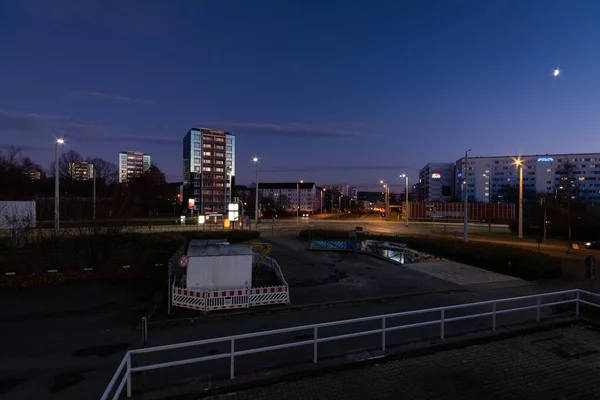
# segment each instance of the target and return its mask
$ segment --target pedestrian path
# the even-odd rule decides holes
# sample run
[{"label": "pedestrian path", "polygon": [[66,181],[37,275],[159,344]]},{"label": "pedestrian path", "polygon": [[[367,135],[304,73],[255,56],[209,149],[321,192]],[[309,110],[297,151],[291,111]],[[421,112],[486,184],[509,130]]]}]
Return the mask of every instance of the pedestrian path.
[{"label": "pedestrian path", "polygon": [[256,400],[277,399],[298,400],[313,399],[342,400],[367,400],[426,399],[430,400],[455,399],[504,399],[543,399],[548,400],[599,399],[598,369],[600,365],[600,334],[597,330],[580,326],[552,330],[464,348],[439,352],[428,355],[345,370],[308,378],[212,397],[221,400]]},{"label": "pedestrian path", "polygon": [[443,280],[465,286],[500,282],[521,283],[526,284],[527,282],[519,278],[514,277],[497,273],[483,269],[451,261],[440,261],[436,262],[406,264],[405,266],[413,270],[418,271]]}]

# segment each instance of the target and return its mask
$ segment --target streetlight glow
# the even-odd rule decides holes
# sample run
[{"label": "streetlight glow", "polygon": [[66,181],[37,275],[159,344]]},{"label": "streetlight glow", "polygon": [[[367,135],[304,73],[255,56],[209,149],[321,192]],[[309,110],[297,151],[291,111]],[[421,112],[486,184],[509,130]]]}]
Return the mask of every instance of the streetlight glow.
[{"label": "streetlight glow", "polygon": [[253,156],[252,161],[256,163],[257,161],[258,163],[258,157],[254,157]]},{"label": "streetlight glow", "polygon": [[64,144],[64,138],[57,138],[56,141],[57,144]]}]

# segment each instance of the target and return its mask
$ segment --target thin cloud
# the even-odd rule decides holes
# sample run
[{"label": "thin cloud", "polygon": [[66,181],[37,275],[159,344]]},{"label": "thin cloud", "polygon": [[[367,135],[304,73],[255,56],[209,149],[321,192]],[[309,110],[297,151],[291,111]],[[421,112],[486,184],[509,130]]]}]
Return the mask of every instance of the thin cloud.
[{"label": "thin cloud", "polygon": [[156,136],[131,135],[131,134],[122,135],[114,134],[106,135],[91,139],[93,140],[106,142],[109,141],[120,142],[118,141],[127,142],[138,142],[161,145],[182,145],[182,140],[177,138]]},{"label": "thin cloud", "polygon": [[24,144],[23,145],[17,144],[0,144],[0,150],[4,150],[17,149],[23,151],[53,151],[53,147],[51,146],[44,147],[40,146],[36,146]]},{"label": "thin cloud", "polygon": [[233,133],[239,132],[251,135],[277,136],[298,137],[354,137],[361,136],[360,132],[333,129],[315,126],[290,123],[291,124],[275,124],[263,123],[241,122],[204,122],[203,125],[210,126],[220,129],[229,130]]},{"label": "thin cloud", "polygon": [[22,133],[26,133],[38,131],[46,128],[48,124],[48,120],[65,119],[69,117],[57,115],[26,113],[17,113],[4,110],[0,110],[0,131],[4,130]]},{"label": "thin cloud", "polygon": [[113,133],[107,128],[100,125],[72,124],[68,124],[63,129],[65,137],[75,141],[100,142],[130,142],[145,143],[163,145],[181,145],[182,143],[181,139],[170,137],[127,134],[117,134]]},{"label": "thin cloud", "polygon": [[106,100],[115,101],[119,101],[132,103],[140,105],[157,105],[157,102],[150,100],[134,98],[120,95],[99,92],[83,91],[78,92],[74,92],[74,94]]},{"label": "thin cloud", "polygon": [[295,167],[281,167],[261,169],[260,172],[306,172],[339,170],[356,171],[362,171],[366,170],[375,171],[399,171],[416,170],[414,167],[393,165],[387,166],[373,166],[365,165],[367,166],[355,165],[348,165],[328,166],[325,165],[321,166],[309,166],[293,168]]}]

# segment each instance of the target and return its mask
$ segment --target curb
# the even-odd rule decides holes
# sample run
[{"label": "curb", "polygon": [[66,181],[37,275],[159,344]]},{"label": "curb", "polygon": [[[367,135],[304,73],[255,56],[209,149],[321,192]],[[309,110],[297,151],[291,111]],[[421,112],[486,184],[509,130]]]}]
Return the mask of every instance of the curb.
[{"label": "curb", "polygon": [[[454,289],[424,292],[414,292],[388,296],[374,297],[352,300],[345,300],[317,303],[312,303],[300,305],[280,306],[266,307],[262,308],[258,307],[229,312],[209,313],[195,317],[187,317],[161,320],[148,322],[148,327],[162,327],[173,326],[185,323],[191,323],[208,318],[219,318],[236,316],[241,315],[256,315],[285,313],[309,309],[331,307],[374,303],[391,301],[404,298],[428,295],[437,294],[463,293],[468,292],[467,288]],[[141,325],[136,325],[136,329],[141,329]]]}]

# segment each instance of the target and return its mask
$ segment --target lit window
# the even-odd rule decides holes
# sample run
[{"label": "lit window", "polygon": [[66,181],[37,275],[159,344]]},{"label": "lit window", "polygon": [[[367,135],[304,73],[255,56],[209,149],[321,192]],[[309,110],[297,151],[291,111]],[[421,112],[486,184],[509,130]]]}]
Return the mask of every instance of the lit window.
[{"label": "lit window", "polygon": [[202,171],[207,172],[211,172],[211,167],[206,167],[206,166],[202,168]]}]

